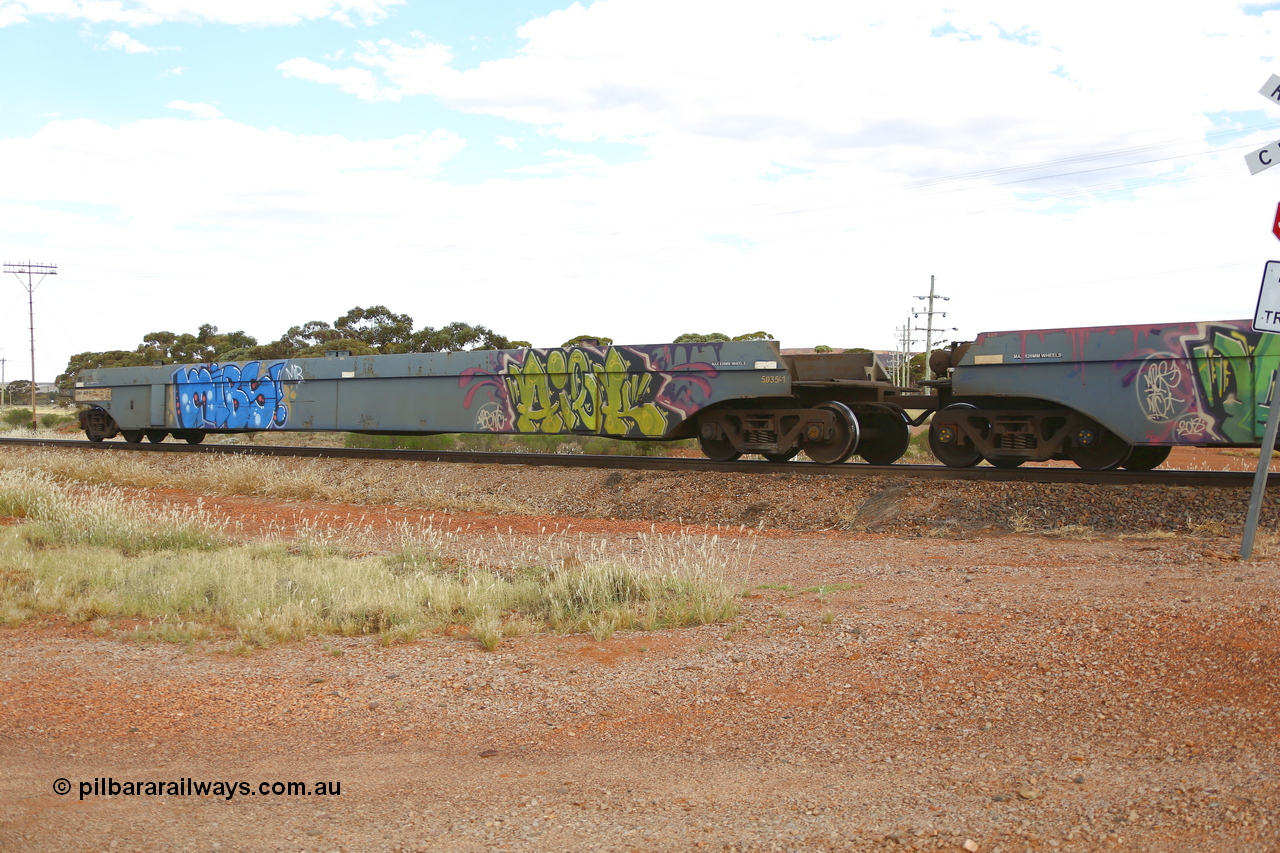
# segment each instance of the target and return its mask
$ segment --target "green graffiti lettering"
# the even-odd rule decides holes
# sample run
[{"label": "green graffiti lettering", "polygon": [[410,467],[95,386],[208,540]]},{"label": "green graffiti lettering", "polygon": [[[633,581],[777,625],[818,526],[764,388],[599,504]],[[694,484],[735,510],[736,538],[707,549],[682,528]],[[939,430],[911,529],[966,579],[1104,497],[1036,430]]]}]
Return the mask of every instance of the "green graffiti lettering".
[{"label": "green graffiti lettering", "polygon": [[515,416],[514,421],[515,429],[520,432],[559,433],[565,431],[563,419],[560,414],[554,391],[542,362],[531,353],[524,366],[510,365],[506,383]]},{"label": "green graffiti lettering", "polygon": [[1237,333],[1225,333],[1216,330],[1211,340],[1194,348],[1193,352],[1202,389],[1209,404],[1213,406],[1221,406],[1236,384],[1236,365],[1230,359],[1247,357],[1250,349],[1248,341]]},{"label": "green graffiti lettering", "polygon": [[533,351],[528,353],[523,365],[509,364],[505,372],[504,381],[512,409],[514,428],[520,432],[561,433],[575,431],[601,432],[608,435],[630,435],[661,436],[667,432],[669,415],[654,401],[659,385],[654,382],[658,375],[650,372],[631,372],[631,366],[622,352],[614,348],[607,349],[602,359],[596,351],[576,348],[549,350],[545,356]]},{"label": "green graffiti lettering", "polygon": [[1261,435],[1268,412],[1267,403],[1271,396],[1271,371],[1280,360],[1280,349],[1270,335],[1251,335],[1239,329],[1215,328],[1191,349],[1203,405],[1206,410],[1217,418],[1217,428],[1224,439],[1246,444]]},{"label": "green graffiti lettering", "polygon": [[647,436],[656,436],[664,434],[667,428],[667,415],[658,406],[651,402],[650,386],[653,375],[646,373],[628,373],[629,366],[617,350],[612,348],[608,352],[602,369],[599,374],[602,392],[604,423],[604,433],[616,435],[625,435],[635,431]]},{"label": "green graffiti lettering", "polygon": [[579,428],[594,431],[599,429],[599,407],[597,403],[597,392],[598,384],[591,360],[585,350],[575,349],[570,352],[568,364],[568,390],[564,397],[564,407],[577,418]]}]

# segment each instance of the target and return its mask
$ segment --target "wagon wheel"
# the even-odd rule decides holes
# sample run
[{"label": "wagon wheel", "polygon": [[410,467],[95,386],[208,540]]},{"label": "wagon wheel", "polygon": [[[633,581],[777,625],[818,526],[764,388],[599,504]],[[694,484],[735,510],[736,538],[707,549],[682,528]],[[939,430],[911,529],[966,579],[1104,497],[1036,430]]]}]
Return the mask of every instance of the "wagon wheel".
[{"label": "wagon wheel", "polygon": [[848,459],[857,448],[860,436],[859,421],[852,411],[843,403],[832,401],[818,405],[814,408],[831,411],[835,419],[834,431],[830,437],[824,437],[816,441],[803,441],[802,448],[812,461],[821,464],[838,464]]},{"label": "wagon wheel", "polygon": [[800,453],[800,446],[796,446],[786,451],[777,453],[762,453],[761,455],[767,460],[771,462],[785,462],[791,460]]},{"label": "wagon wheel", "polygon": [[162,443],[168,434],[165,430],[146,430],[145,435],[148,442],[155,443]]},{"label": "wagon wheel", "polygon": [[122,430],[120,434],[127,443],[138,444],[142,442],[144,438],[144,430]]},{"label": "wagon wheel", "polygon": [[1069,457],[1080,467],[1087,470],[1112,470],[1124,464],[1135,448],[1106,428],[1096,424],[1087,424],[1080,427],[1075,431],[1073,444],[1068,453]]},{"label": "wagon wheel", "polygon": [[184,432],[180,437],[184,440],[189,444],[194,445],[200,444],[205,440],[207,433],[201,430],[190,430]]},{"label": "wagon wheel", "polygon": [[868,463],[874,465],[891,465],[903,456],[910,444],[910,430],[906,421],[899,415],[886,412],[872,412],[859,415],[862,433],[857,449],[858,454]]},{"label": "wagon wheel", "polygon": [[976,411],[976,407],[969,404],[955,404],[947,407],[934,414],[928,437],[930,449],[934,456],[947,467],[964,468],[972,467],[982,460],[982,455],[973,444],[963,445],[959,443],[963,437],[963,433],[955,422],[960,417],[968,417],[956,411],[964,409]]},{"label": "wagon wheel", "polygon": [[1003,469],[1013,469],[1021,466],[1026,460],[1022,458],[1012,457],[993,457],[987,460],[992,467]]},{"label": "wagon wheel", "polygon": [[1170,454],[1172,447],[1168,446],[1142,446],[1133,448],[1127,459],[1122,463],[1122,467],[1128,470],[1141,471],[1153,470],[1164,462]]},{"label": "wagon wheel", "polygon": [[707,438],[700,435],[699,442],[702,452],[708,459],[718,462],[728,462],[738,459],[742,454],[733,447],[732,443],[726,438]]}]

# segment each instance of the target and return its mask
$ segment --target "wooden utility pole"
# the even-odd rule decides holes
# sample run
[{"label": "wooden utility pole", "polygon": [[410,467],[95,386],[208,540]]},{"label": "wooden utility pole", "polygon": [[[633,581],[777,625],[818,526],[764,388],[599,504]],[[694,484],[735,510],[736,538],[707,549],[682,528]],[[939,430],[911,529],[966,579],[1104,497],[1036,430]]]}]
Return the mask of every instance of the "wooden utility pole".
[{"label": "wooden utility pole", "polygon": [[[36,372],[33,299],[34,291],[43,281],[45,276],[58,274],[56,264],[39,264],[28,261],[24,263],[4,263],[4,273],[13,273],[22,284],[22,275],[26,274],[26,281],[23,287],[28,291],[31,367],[31,397],[32,429],[34,433],[38,428],[38,419],[36,411]],[[38,279],[33,279],[38,274]]]}]

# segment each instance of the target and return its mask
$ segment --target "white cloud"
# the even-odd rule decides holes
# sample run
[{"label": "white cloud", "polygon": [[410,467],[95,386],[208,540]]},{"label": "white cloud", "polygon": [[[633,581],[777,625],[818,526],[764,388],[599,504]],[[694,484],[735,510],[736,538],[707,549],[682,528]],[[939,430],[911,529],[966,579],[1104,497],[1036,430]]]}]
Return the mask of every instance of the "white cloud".
[{"label": "white cloud", "polygon": [[597,171],[606,164],[597,156],[560,149],[551,149],[544,152],[543,156],[550,159],[545,162],[514,168],[513,172],[529,174],[548,174],[593,171]]},{"label": "white cloud", "polygon": [[[1144,0],[1128,5],[1085,0],[1068,8],[984,0],[957,8],[906,3],[873,15],[848,2],[600,0],[530,21],[517,54],[466,68],[451,48],[411,36],[357,43],[323,62],[301,56],[280,64],[279,73],[337,88],[371,104],[427,96],[445,108],[521,122],[525,128],[479,124],[514,166],[506,178],[463,184],[446,167],[465,142],[449,130],[365,141],[255,129],[220,117],[210,105],[171,102],[194,116],[110,127],[87,121],[54,121],[29,139],[0,140],[0,159],[31,164],[0,190],[0,249],[21,258],[35,245],[64,265],[59,287],[90,279],[101,293],[129,292],[140,307],[108,330],[89,321],[67,334],[81,349],[121,347],[153,328],[208,322],[270,336],[305,318],[332,319],[352,305],[382,303],[432,325],[462,318],[547,345],[587,332],[632,342],[668,339],[684,331],[768,331],[795,345],[886,346],[935,273],[960,338],[987,329],[1247,316],[1260,268],[1271,249],[1274,202],[1233,151],[1205,154],[1210,112],[1276,109],[1255,93],[1269,72],[1278,14],[1244,17],[1231,2],[1205,0],[1183,15]],[[1275,139],[1275,127],[1229,140],[1230,146]],[[612,141],[631,143],[625,163],[610,162]],[[285,3],[279,9],[329,9],[336,4]],[[118,8],[159,10],[160,2]]]},{"label": "white cloud", "polygon": [[173,109],[188,111],[195,117],[201,119],[212,119],[221,118],[223,114],[218,110],[210,105],[199,103],[192,103],[179,100],[168,102],[166,106]]},{"label": "white cloud", "polygon": [[303,58],[295,58],[282,63],[277,67],[284,72],[285,76],[335,86],[342,92],[354,95],[362,100],[399,100],[401,94],[397,89],[380,87],[374,74],[367,69],[351,66],[341,69],[332,69],[320,63]]},{"label": "white cloud", "polygon": [[161,48],[151,47],[133,38],[127,34],[119,31],[112,31],[104,43],[104,47],[109,48],[119,49],[131,54],[148,53],[156,53],[162,50],[171,50],[175,48]]},{"label": "white cloud", "polygon": [[91,23],[114,23],[134,26],[151,25],[168,22],[209,23],[258,26],[292,25],[312,20],[328,19],[351,26],[354,18],[368,25],[386,19],[391,8],[405,4],[407,0],[253,0],[0,0],[0,27],[41,17],[64,20],[81,20]]},{"label": "white cloud", "polygon": [[[1195,137],[1205,130],[1204,110],[1256,107],[1237,78],[1271,52],[1280,12],[1250,18],[1226,0],[1207,0],[1185,15],[1167,15],[1151,2],[1120,4],[1095,0],[1060,8],[1005,2],[967,3],[962,11],[943,4],[911,4],[891,13],[837,0],[811,0],[785,4],[731,0],[600,0],[586,9],[578,4],[530,22],[519,30],[525,44],[516,55],[459,71],[448,46],[430,43],[362,42],[353,65],[329,82],[363,98],[388,98],[387,87],[406,95],[432,95],[448,107],[529,123],[569,140],[633,141],[680,158],[705,150],[705,166],[729,172],[779,162],[801,167],[856,164],[883,173],[922,175],[975,171],[1017,159],[1023,162],[1054,159],[1081,150],[1119,148],[1141,140]],[[362,66],[385,79],[350,83]],[[324,80],[320,69],[311,68],[307,79]]]}]

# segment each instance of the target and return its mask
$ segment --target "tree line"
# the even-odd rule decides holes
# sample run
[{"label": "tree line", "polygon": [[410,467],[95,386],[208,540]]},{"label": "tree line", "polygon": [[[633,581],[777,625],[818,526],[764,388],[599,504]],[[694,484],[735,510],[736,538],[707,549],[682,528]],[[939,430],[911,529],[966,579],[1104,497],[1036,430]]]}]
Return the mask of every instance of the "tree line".
[{"label": "tree line", "polygon": [[[265,360],[318,356],[330,351],[348,351],[354,355],[439,352],[530,347],[529,341],[510,339],[484,326],[455,322],[436,328],[427,326],[417,329],[409,314],[396,314],[381,304],[367,308],[355,307],[332,322],[312,321],[291,327],[278,339],[264,344],[242,331],[222,333],[212,324],[202,324],[195,333],[151,332],[134,349],[78,353],[70,358],[65,372],[57,377],[57,386],[64,391],[71,389],[77,372],[95,368]],[[718,333],[686,333],[673,342],[771,340],[769,333],[759,331],[733,337]],[[564,342],[563,347],[589,342],[610,346],[614,341],[608,337],[581,335]]]}]

